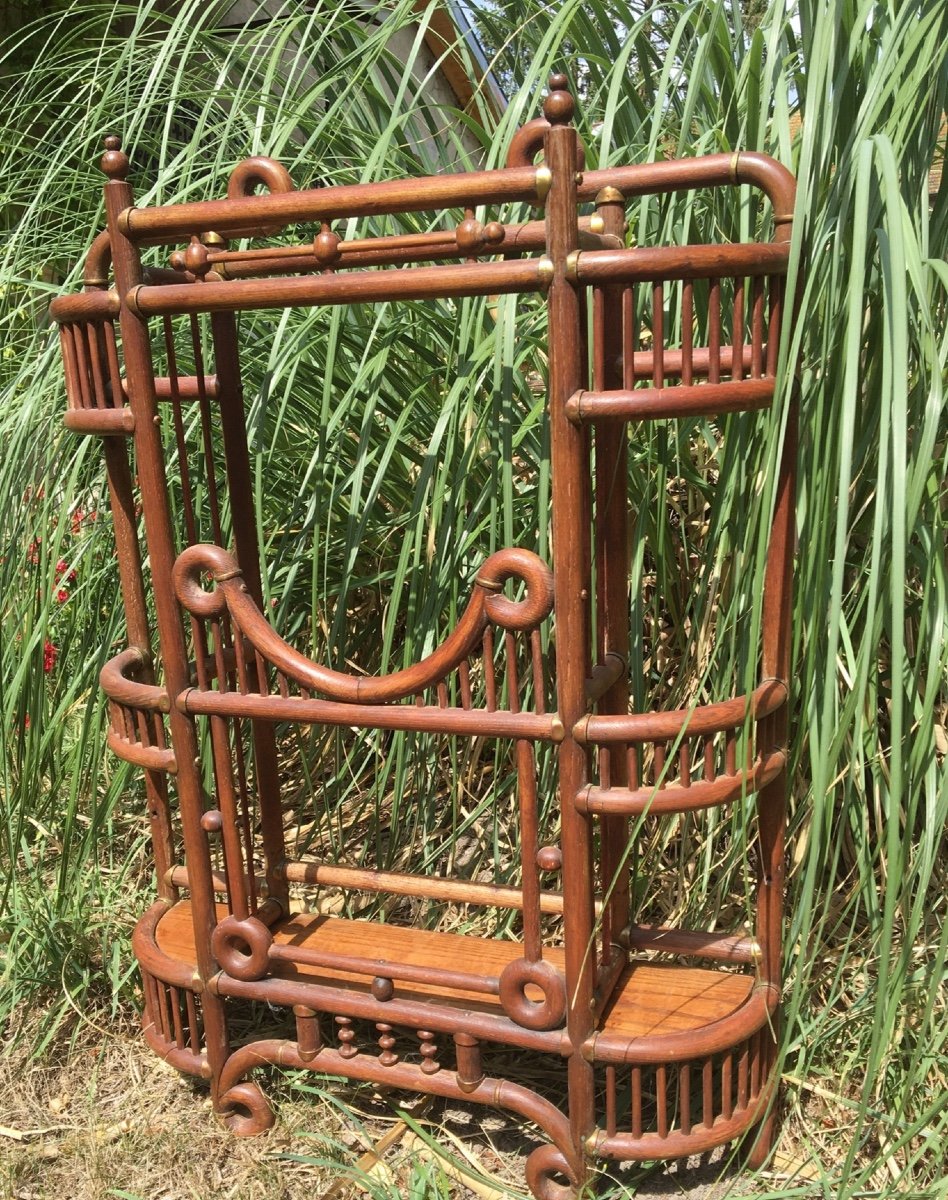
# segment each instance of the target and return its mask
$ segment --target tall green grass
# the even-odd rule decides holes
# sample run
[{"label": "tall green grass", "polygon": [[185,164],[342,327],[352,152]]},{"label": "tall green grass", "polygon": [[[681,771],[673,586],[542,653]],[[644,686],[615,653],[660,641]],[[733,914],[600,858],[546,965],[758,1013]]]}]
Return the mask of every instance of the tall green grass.
[{"label": "tall green grass", "polygon": [[[814,1159],[816,1180],[793,1179],[779,1195],[942,1195],[948,1112],[945,711],[948,700],[945,534],[948,184],[929,197],[928,169],[943,158],[948,62],[948,10],[937,0],[905,4],[802,2],[795,14],[774,3],[745,30],[737,6],[702,2],[638,8],[575,0],[551,8],[521,0],[478,11],[480,30],[511,103],[496,121],[486,103],[473,130],[487,164],[500,163],[513,128],[536,113],[546,75],[566,63],[580,92],[584,136],[592,165],[743,148],[773,152],[799,176],[792,268],[805,318],[785,333],[784,379],[799,374],[802,398],[796,581],[785,1096],[797,1157]],[[286,5],[270,24],[222,35],[209,6],[187,0],[170,16],[165,5],[72,5],[31,30],[28,59],[7,48],[0,169],[8,233],[3,250],[0,626],[2,1019],[40,1001],[51,1006],[46,1035],[92,991],[124,1003],[130,958],[124,938],[150,884],[139,783],[106,757],[96,671],[122,639],[98,449],[59,432],[63,400],[56,345],[43,315],[50,297],[78,280],[74,267],[102,219],[97,161],[104,132],[122,131],[142,203],[219,195],[234,163],[251,152],[280,156],[299,185],[435,171],[445,156],[467,161],[459,113],[433,107],[387,47],[392,31],[419,19],[408,3],[386,6],[365,22],[337,4]],[[261,479],[258,513],[282,629],[301,611],[315,615],[305,634],[326,655],[399,666],[419,653],[405,628],[444,628],[462,600],[465,567],[502,543],[546,547],[548,463],[541,407],[529,379],[541,368],[539,313],[471,300],[462,304],[288,318],[273,338],[246,327],[253,455]],[[633,512],[652,549],[635,561],[634,628],[664,639],[664,669],[650,656],[648,686],[668,702],[714,686],[750,660],[754,635],[739,618],[759,600],[766,489],[749,505],[746,470],[774,463],[783,433],[780,418],[713,429],[643,429],[631,441]],[[402,783],[418,769],[409,746],[376,781],[356,762],[322,786],[338,821],[354,795],[367,793],[399,838],[450,854],[475,829],[503,868],[503,838],[489,811],[459,807],[444,827],[433,810],[398,803]],[[723,904],[747,833],[741,812],[726,825],[709,818],[690,829],[686,855],[652,846],[679,874],[686,905],[712,912]],[[632,238],[748,236],[758,220],[749,193],[738,207],[698,196],[629,207]],[[663,612],[688,612],[687,559],[694,550],[722,569],[721,581],[704,585],[721,643],[709,660],[697,625],[661,630]],[[641,863],[641,903],[668,910],[667,877]],[[298,497],[279,523],[267,496]],[[668,520],[674,504],[688,517],[710,505],[709,521]]]}]

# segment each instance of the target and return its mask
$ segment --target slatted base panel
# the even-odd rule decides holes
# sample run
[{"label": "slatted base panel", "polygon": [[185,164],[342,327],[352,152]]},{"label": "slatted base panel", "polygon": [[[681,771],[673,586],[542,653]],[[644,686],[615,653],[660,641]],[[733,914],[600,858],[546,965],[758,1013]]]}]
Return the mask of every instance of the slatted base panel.
[{"label": "slatted base panel", "polygon": [[[754,985],[753,976],[650,962],[632,963],[619,979],[613,999],[603,1016],[602,1031],[634,1039],[697,1029],[729,1016],[746,1002]],[[433,966],[497,977],[508,963],[522,956],[521,944],[304,913],[284,920],[272,927],[275,943],[417,966]],[[399,980],[395,984],[395,998],[431,1002],[499,1015],[503,1012],[498,996]],[[156,939],[159,951],[178,962],[194,965],[196,960],[190,903],[184,900],[168,910],[157,926]],[[355,992],[368,993],[371,982],[367,976],[319,967],[279,962],[273,964],[272,975],[287,979],[331,985]],[[558,969],[563,967],[563,950],[551,947],[543,953]]]}]

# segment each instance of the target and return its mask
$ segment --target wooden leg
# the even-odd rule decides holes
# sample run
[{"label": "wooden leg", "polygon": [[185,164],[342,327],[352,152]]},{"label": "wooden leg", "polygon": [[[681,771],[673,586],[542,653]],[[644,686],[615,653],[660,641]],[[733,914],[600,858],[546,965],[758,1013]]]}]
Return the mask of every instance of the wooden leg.
[{"label": "wooden leg", "polygon": [[744,1143],[746,1150],[746,1163],[749,1169],[756,1171],[762,1169],[770,1159],[773,1152],[778,1119],[779,1097],[775,1097],[763,1119],[747,1133]]}]

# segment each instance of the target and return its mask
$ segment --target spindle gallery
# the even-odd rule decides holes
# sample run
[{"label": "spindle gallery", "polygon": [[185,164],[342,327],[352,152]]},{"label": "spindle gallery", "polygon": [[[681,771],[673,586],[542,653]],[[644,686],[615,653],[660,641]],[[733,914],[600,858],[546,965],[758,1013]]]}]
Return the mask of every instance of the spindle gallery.
[{"label": "spindle gallery", "polygon": [[[774,404],[795,181],[781,165],[757,153],[736,153],[587,170],[565,77],[553,76],[542,114],[516,133],[504,168],[298,191],[277,161],[251,157],[234,170],[224,199],[139,208],[119,138],[105,139],[106,230],[91,243],[83,293],[56,299],[71,431],[102,437],[129,643],[101,671],[111,713],[110,749],[143,770],[159,893],[133,934],[145,988],[144,1036],[159,1057],[210,1084],[214,1107],[235,1135],[259,1135],[275,1120],[253,1071],[268,1063],[506,1109],[542,1131],[525,1167],[529,1188],[542,1200],[576,1196],[602,1161],[675,1159],[744,1137],[754,1166],[772,1149],[781,956],[795,436],[791,406],[772,508],[755,688],[676,711],[630,711],[630,544],[628,433],[631,423],[767,410]],[[544,312],[552,535],[547,554],[506,545],[472,568],[464,610],[451,629],[429,629],[431,650],[413,665],[376,676],[327,667],[282,636],[267,594],[254,502],[256,478],[242,388],[239,313],[307,306],[398,304],[510,294]],[[512,883],[359,865],[355,855],[290,856],[285,825],[292,759],[279,748],[284,729],[337,729],[348,739],[370,730],[379,751],[408,735],[437,747],[486,745],[510,767],[481,775],[515,793],[519,864]],[[752,924],[728,934],[638,921],[629,852],[633,825],[736,804],[756,806],[755,886],[748,891]],[[625,210],[630,198],[706,189],[757,195],[772,241],[626,247]],[[467,935],[390,920],[311,912],[301,897],[318,892],[419,899],[483,912],[481,929],[505,916],[503,937]],[[558,1104],[512,1076],[518,1060],[506,1047],[542,1054],[564,1074]],[[234,1046],[227,1026],[249,1001],[266,1002],[277,1034]],[[427,232],[392,232],[384,217],[424,212]],[[556,796],[540,794],[540,758],[555,766]],[[143,249],[173,246],[165,266],[143,266]]]}]

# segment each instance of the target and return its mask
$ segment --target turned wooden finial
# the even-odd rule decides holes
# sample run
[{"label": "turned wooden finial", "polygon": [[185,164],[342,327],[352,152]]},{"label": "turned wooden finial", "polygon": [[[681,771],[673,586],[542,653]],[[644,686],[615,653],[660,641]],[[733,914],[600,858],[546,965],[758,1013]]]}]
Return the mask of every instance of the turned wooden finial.
[{"label": "turned wooden finial", "polygon": [[550,76],[549,83],[550,92],[543,104],[543,112],[546,119],[553,125],[568,123],[572,118],[575,108],[574,100],[568,89],[568,79],[566,75],[561,73],[555,73]]},{"label": "turned wooden finial", "polygon": [[122,181],[126,178],[130,168],[129,160],[126,154],[122,151],[120,138],[111,134],[104,138],[105,153],[102,157],[100,165],[103,172],[111,181]]}]

